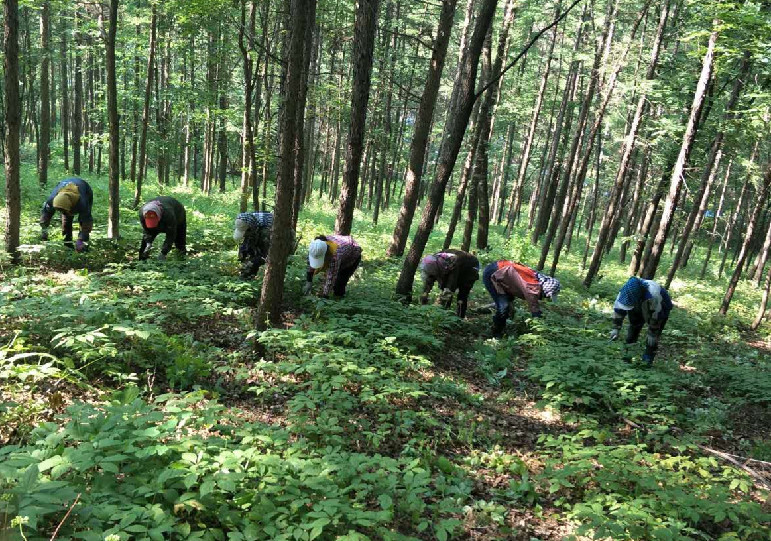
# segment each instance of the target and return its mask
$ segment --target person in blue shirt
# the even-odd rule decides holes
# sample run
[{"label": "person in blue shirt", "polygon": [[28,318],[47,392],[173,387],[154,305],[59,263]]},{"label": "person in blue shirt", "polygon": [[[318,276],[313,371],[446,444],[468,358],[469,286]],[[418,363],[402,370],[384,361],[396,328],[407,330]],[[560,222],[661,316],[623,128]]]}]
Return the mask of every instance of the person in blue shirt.
[{"label": "person in blue shirt", "polygon": [[626,343],[631,344],[636,343],[643,327],[647,322],[648,330],[645,349],[642,359],[647,366],[652,366],[662,332],[673,307],[672,301],[667,291],[655,281],[631,277],[622,287],[618,294],[614,304],[613,325],[610,336],[610,340],[617,340],[625,317],[629,316],[629,328],[627,332]]},{"label": "person in blue shirt", "polygon": [[73,177],[64,180],[57,184],[42,207],[41,217],[39,222],[41,227],[41,240],[48,241],[48,228],[56,211],[60,211],[62,216],[62,231],[65,245],[72,247],[72,237],[74,216],[78,215],[80,229],[75,248],[78,253],[86,250],[90,233],[93,227],[92,209],[93,199],[92,189],[84,179]]}]

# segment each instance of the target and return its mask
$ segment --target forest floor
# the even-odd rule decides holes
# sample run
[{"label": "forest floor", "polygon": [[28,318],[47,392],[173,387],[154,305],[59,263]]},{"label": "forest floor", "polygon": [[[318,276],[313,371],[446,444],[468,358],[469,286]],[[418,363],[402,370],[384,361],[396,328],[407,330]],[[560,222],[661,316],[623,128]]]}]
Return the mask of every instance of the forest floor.
[{"label": "forest floor", "polygon": [[[568,253],[556,273],[564,285],[558,304],[545,303],[543,319],[531,319],[520,302],[503,339],[490,339],[489,300],[480,282],[472,292],[469,317],[463,321],[437,306],[404,306],[392,294],[402,260],[384,257],[396,212],[386,212],[375,227],[366,213],[356,212],[354,234],[364,248],[363,262],[342,301],[301,296],[307,241],[333,229],[334,210],[325,202],[314,202],[302,213],[297,233],[303,238],[288,268],[283,326],[258,334],[252,317],[262,280],[240,281],[232,230],[238,195],[202,194],[196,190],[145,186],[147,199],[161,192],[177,197],[188,208],[188,258],[137,261],[141,230],[134,210],[121,207],[121,241],[106,241],[106,178],[86,175],[95,190],[95,229],[89,253],[78,255],[62,246],[57,233],[42,247],[38,240],[37,212],[45,196],[28,167],[23,180],[23,265],[0,265],[0,538],[50,539],[58,526],[58,539],[301,539],[476,539],[555,540],[568,538],[684,540],[688,539],[767,540],[771,531],[771,337],[766,323],[757,334],[748,329],[761,292],[742,281],[727,318],[715,315],[727,281],[711,273],[705,282],[696,278],[704,253],[699,249],[670,289],[676,306],[663,336],[660,354],[650,370],[639,363],[645,340],[630,348],[608,340],[612,302],[627,273],[614,250],[606,259],[601,278],[589,291],[581,286],[580,254]],[[522,229],[507,242],[495,229],[490,252],[478,254],[482,264],[506,256],[532,265],[537,252]],[[428,250],[439,249],[444,229],[433,235]],[[582,235],[573,241],[575,251],[586,242]],[[133,186],[125,182],[124,205]]]}]

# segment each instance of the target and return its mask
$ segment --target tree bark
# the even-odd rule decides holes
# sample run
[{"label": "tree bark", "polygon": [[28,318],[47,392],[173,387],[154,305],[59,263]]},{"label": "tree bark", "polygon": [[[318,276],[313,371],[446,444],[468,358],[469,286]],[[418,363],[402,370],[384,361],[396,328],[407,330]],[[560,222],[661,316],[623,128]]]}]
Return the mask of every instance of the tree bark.
[{"label": "tree bark", "polygon": [[76,49],[74,53],[74,60],[75,64],[74,71],[74,90],[73,133],[72,141],[73,157],[73,173],[80,176],[81,170],[81,157],[83,122],[82,124],[83,98],[82,69],[82,61],[79,49],[82,42],[80,30],[80,18],[76,10],[75,17],[75,37]]},{"label": "tree bark", "polygon": [[716,28],[720,21],[713,21],[713,30],[710,35],[706,52],[703,59],[701,73],[695,91],[689,119],[684,133],[680,151],[671,175],[670,186],[657,233],[653,243],[651,252],[641,276],[647,279],[653,279],[657,270],[671,222],[675,203],[678,198],[682,181],[683,173],[688,161],[696,135],[697,123],[703,107],[706,90],[712,76],[714,53],[718,32]]},{"label": "tree bark", "polygon": [[118,21],[118,6],[119,0],[110,0],[109,9],[109,25],[106,37],[106,48],[107,108],[109,127],[109,173],[108,190],[109,194],[108,211],[108,239],[119,239],[120,186],[120,165],[119,161],[120,139],[117,90],[115,46]]},{"label": "tree bark", "polygon": [[[603,51],[606,47],[606,42],[611,39],[611,26],[617,3],[617,1],[608,3],[608,10],[603,27],[601,40],[596,49],[589,85],[584,96],[582,103],[577,126],[572,142],[566,166],[562,172],[562,179],[556,194],[556,198],[552,208],[552,214],[542,247],[538,269],[543,269],[552,242],[559,226],[569,188],[575,162],[578,157],[590,109],[599,81],[599,73],[604,55]],[[510,221],[513,216],[509,214]]]},{"label": "tree bark", "polygon": [[4,249],[10,256],[12,262],[17,264],[19,260],[18,248],[20,240],[21,197],[20,188],[20,138],[21,108],[19,90],[18,4],[16,0],[4,0],[4,45],[5,135],[5,162],[4,166],[5,180],[5,199],[6,213],[4,241]]},{"label": "tree bark", "polygon": [[752,214],[746,227],[745,234],[739,253],[737,257],[736,266],[730,280],[719,311],[720,315],[726,315],[728,309],[736,288],[740,279],[750,243],[753,239],[754,230],[759,219],[765,204],[771,184],[771,164],[769,164],[756,196],[756,204]]},{"label": "tree bark", "polygon": [[[693,196],[693,208],[687,219],[681,234],[681,239],[666,279],[665,288],[669,288],[679,267],[691,233],[697,218],[702,215],[706,207],[706,201],[701,201],[707,198],[713,177],[714,167],[722,152],[722,145],[725,132],[725,128],[721,128],[714,137],[702,177],[699,189]],[[751,54],[746,50],[742,60],[738,76],[734,82],[733,88],[725,110],[724,119],[724,126],[730,124],[735,116],[734,111],[738,102],[744,84],[744,80],[750,68]]]},{"label": "tree bark", "polygon": [[351,115],[340,201],[335,227],[337,234],[350,235],[353,221],[353,214],[357,193],[363,148],[364,131],[369,97],[376,25],[380,0],[358,0],[357,5],[353,47],[353,82],[351,94]]},{"label": "tree bark", "polygon": [[286,69],[282,94],[282,104],[281,127],[279,131],[280,153],[280,162],[277,176],[274,215],[274,224],[271,235],[271,241],[262,289],[260,303],[256,316],[256,324],[259,329],[265,329],[268,324],[277,325],[280,321],[287,261],[292,248],[293,232],[291,228],[294,182],[294,146],[296,138],[298,118],[301,122],[303,118],[297,114],[297,109],[303,109],[305,105],[296,99],[300,92],[303,74],[307,69],[304,43],[308,35],[307,26],[313,24],[308,15],[315,11],[315,0],[286,0],[285,5],[289,15],[289,43],[286,49]]},{"label": "tree bark", "polygon": [[50,121],[51,117],[49,76],[50,70],[49,64],[50,60],[49,11],[49,1],[44,1],[41,7],[40,19],[41,54],[40,65],[40,99],[41,103],[40,134],[38,144],[38,174],[40,187],[46,187],[48,179],[48,169],[50,150]]},{"label": "tree bark", "polygon": [[442,151],[439,157],[436,176],[432,184],[430,196],[424,207],[420,225],[416,233],[400,274],[396,287],[396,293],[406,300],[410,300],[415,273],[436,219],[439,208],[443,204],[445,189],[455,164],[475,99],[474,90],[478,64],[483,42],[494,13],[497,0],[483,0],[480,4],[473,32],[459,65],[450,101],[450,105],[442,139]]},{"label": "tree bark", "polygon": [[[636,108],[624,142],[621,161],[606,209],[598,233],[598,237],[589,267],[583,283],[586,288],[590,286],[600,267],[610,233],[615,225],[617,210],[630,161],[635,145],[641,121],[647,116],[648,106],[647,92],[643,91],[639,96]],[[651,53],[650,63],[645,77],[646,81],[652,81],[655,77],[663,38],[669,12],[669,2],[663,2],[658,26]]]},{"label": "tree bark", "polygon": [[150,113],[150,102],[152,90],[154,67],[154,60],[156,44],[157,14],[156,6],[154,3],[152,7],[151,29],[147,69],[147,79],[145,89],[143,111],[141,125],[139,145],[137,181],[136,179],[133,207],[137,208],[140,203],[142,192],[142,185],[145,175],[145,171],[147,140],[147,136]]},{"label": "tree bark", "polygon": [[717,210],[714,216],[714,221],[710,236],[707,250],[699,278],[703,279],[705,275],[712,252],[717,231],[720,216],[721,216],[725,198],[728,181],[732,167],[732,159],[728,164],[724,177],[723,184]]},{"label": "tree bark", "polygon": [[62,94],[61,129],[63,141],[63,163],[65,171],[69,171],[69,123],[70,119],[69,102],[68,74],[67,65],[67,29],[65,19],[62,18],[61,44],[60,55],[61,90]]},{"label": "tree bark", "polygon": [[[509,202],[509,211],[506,229],[506,234],[509,236],[514,223],[515,217],[519,215],[519,210],[521,203],[521,193],[529,164],[533,144],[549,77],[552,57],[558,33],[555,27],[546,57],[546,62],[533,109],[531,120],[523,145],[517,178],[511,192]],[[561,1],[557,1],[555,18],[560,15],[561,7]]]},{"label": "tree bark", "polygon": [[[295,153],[294,160],[294,186],[291,228],[295,231],[303,198],[303,175],[305,164],[306,145],[305,136],[305,110],[309,81],[309,69],[304,69],[301,75],[300,91],[297,98],[302,106],[296,111],[297,116],[294,149]],[[306,33],[303,51],[303,65],[307,67],[311,65],[311,57],[313,53],[314,35],[316,31],[316,5],[314,1],[310,6],[307,14],[308,22],[305,29]]]}]

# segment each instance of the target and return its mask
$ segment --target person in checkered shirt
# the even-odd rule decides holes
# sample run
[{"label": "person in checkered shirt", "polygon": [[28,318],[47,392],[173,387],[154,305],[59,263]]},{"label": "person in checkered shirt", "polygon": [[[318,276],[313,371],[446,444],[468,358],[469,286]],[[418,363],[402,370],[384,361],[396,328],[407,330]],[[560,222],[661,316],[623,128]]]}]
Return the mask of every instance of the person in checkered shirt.
[{"label": "person in checkered shirt", "polygon": [[327,298],[331,293],[338,297],[344,296],[348,282],[361,262],[361,248],[351,236],[333,235],[322,235],[317,237],[310,243],[308,258],[309,262],[303,294],[307,295],[311,293],[313,277],[317,274],[327,272],[320,295]]},{"label": "person in checkered shirt", "polygon": [[241,243],[239,247],[238,258],[242,264],[240,274],[243,279],[247,280],[253,278],[267,259],[273,222],[273,214],[269,212],[246,212],[238,214],[235,221],[234,240]]}]

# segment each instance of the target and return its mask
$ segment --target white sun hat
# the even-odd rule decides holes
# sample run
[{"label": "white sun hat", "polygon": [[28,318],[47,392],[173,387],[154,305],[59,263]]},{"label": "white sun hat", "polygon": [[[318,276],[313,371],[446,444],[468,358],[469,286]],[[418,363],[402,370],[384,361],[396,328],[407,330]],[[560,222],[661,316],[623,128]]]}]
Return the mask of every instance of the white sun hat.
[{"label": "white sun hat", "polygon": [[317,238],[309,244],[309,253],[308,257],[311,268],[316,269],[320,268],[324,265],[324,261],[328,246],[326,242]]},{"label": "white sun hat", "polygon": [[244,237],[249,224],[239,218],[235,218],[234,239],[235,241],[240,242]]}]

